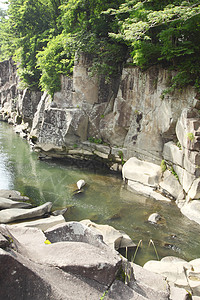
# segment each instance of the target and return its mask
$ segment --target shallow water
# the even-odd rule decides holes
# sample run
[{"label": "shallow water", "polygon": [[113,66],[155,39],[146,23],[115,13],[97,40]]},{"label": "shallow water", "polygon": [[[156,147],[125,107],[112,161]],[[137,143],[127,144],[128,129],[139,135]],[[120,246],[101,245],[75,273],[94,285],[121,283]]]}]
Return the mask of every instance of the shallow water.
[{"label": "shallow water", "polygon": [[[65,216],[68,221],[73,220],[91,219],[97,223],[108,224],[126,232],[133,240],[137,244],[142,239],[142,246],[137,254],[135,262],[142,265],[147,261],[151,259],[156,259],[156,254],[152,244],[148,246],[150,240],[152,239],[158,252],[159,258],[169,255],[174,255],[189,260],[200,257],[200,237],[199,239],[200,226],[182,215],[176,205],[172,202],[168,203],[147,198],[132,192],[128,191],[119,175],[111,174],[104,170],[99,171],[83,169],[70,165],[64,161],[42,161],[38,160],[37,154],[32,152],[27,142],[14,133],[12,127],[5,123],[0,122],[0,189],[13,189],[18,190],[23,194],[29,196],[33,205],[38,205],[49,201],[53,202],[53,209],[59,209],[69,206],[71,207]],[[148,217],[152,212],[157,212],[165,218],[166,222],[161,225],[152,225],[147,222]],[[88,183],[83,193],[76,195],[73,193],[76,188],[76,183],[79,179],[83,179]]]}]

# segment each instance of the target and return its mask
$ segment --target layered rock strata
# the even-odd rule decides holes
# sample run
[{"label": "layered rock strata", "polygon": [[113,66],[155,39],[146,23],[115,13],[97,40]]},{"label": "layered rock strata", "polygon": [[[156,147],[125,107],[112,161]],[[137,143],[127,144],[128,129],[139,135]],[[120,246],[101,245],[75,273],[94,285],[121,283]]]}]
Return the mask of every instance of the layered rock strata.
[{"label": "layered rock strata", "polygon": [[[26,90],[22,91],[18,89],[18,81],[15,68],[11,60],[0,63],[0,70],[1,84],[0,88],[1,118],[15,125],[15,130],[34,144],[34,149],[44,156],[81,160],[89,163],[98,161],[106,165],[113,170],[121,170],[124,163],[123,177],[131,188],[135,189],[159,200],[165,200],[174,199],[181,208],[184,214],[187,209],[186,204],[191,200],[198,200],[200,195],[199,172],[199,111],[200,105],[199,96],[193,87],[189,87],[177,90],[170,94],[165,93],[174,74],[156,65],[144,72],[136,68],[129,66],[123,68],[121,76],[115,77],[108,84],[103,76],[90,77],[91,60],[87,55],[81,54],[76,60],[72,78],[61,76],[61,91],[54,94],[53,100],[45,93]],[[167,165],[167,171],[161,171],[153,183],[147,179],[151,170],[159,169],[162,159]],[[193,201],[191,208],[198,208]],[[144,166],[145,162],[153,164]],[[132,157],[136,160],[134,166]]]},{"label": "layered rock strata", "polygon": [[[103,298],[107,300],[112,299],[120,300],[131,299],[143,300],[148,299],[152,300],[157,299],[185,300],[189,293],[183,289],[177,288],[171,283],[167,282],[165,278],[157,274],[152,273],[134,264],[130,264],[127,260],[122,258],[116,251],[111,249],[103,242],[103,238],[81,223],[70,222],[62,225],[50,228],[44,232],[36,228],[19,227],[15,225],[0,225],[0,280],[1,284],[0,295],[0,299],[36,299],[67,300],[88,299],[94,300]],[[126,282],[120,281],[116,278],[117,273],[125,276]],[[45,239],[50,237],[50,241]]]}]

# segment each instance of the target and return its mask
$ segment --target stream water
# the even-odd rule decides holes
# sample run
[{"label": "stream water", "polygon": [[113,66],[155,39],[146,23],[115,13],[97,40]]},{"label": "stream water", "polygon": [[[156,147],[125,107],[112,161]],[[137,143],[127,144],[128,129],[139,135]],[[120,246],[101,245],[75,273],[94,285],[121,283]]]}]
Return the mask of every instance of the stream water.
[{"label": "stream water", "polygon": [[[151,259],[156,259],[156,255],[155,250],[152,244],[149,245],[149,241],[153,240],[156,249],[160,258],[169,255],[177,256],[189,261],[200,256],[200,226],[182,215],[176,205],[172,202],[168,203],[151,199],[131,192],[126,188],[120,176],[103,170],[99,171],[91,170],[75,167],[64,161],[43,161],[39,160],[37,154],[31,151],[29,144],[14,133],[12,127],[5,123],[0,122],[0,189],[14,189],[19,191],[24,195],[30,197],[32,204],[39,205],[49,201],[53,202],[53,209],[61,209],[69,206],[70,208],[65,216],[67,221],[75,220],[90,219],[99,224],[109,224],[117,229],[125,231],[133,240],[137,244],[142,239],[141,246],[136,256],[135,262],[142,265],[147,261]],[[147,222],[148,217],[152,212],[157,212],[165,218],[166,222],[161,225],[153,225]],[[75,196],[73,192],[76,188],[76,183],[79,179],[83,179],[88,183],[83,193]]]}]

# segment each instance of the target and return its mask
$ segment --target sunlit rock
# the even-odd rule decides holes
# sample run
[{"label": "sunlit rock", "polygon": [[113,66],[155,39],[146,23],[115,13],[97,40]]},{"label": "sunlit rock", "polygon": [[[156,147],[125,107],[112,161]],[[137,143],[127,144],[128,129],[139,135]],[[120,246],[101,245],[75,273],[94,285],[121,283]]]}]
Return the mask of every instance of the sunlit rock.
[{"label": "sunlit rock", "polygon": [[47,213],[51,213],[50,212],[52,206],[52,202],[48,202],[44,204],[35,208],[26,209],[20,208],[15,208],[7,209],[0,211],[0,223],[9,223],[17,220],[35,218],[33,217],[38,217],[42,216]]},{"label": "sunlit rock", "polygon": [[84,187],[86,183],[85,180],[82,179],[77,182],[77,186],[79,190],[83,187]]}]

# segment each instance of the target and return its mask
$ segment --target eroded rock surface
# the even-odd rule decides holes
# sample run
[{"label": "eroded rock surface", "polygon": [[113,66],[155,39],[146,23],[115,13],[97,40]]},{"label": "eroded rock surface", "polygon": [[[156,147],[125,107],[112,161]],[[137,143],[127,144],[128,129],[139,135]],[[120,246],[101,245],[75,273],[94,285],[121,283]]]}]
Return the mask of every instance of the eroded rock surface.
[{"label": "eroded rock surface", "polygon": [[[46,236],[40,229],[34,228],[20,227],[16,225],[0,225],[0,281],[1,285],[0,294],[0,298],[5,300],[14,299],[27,299],[74,300],[81,299],[85,300],[89,299],[94,300],[103,298],[108,300],[115,299],[125,300],[130,299],[136,299],[140,300],[149,299],[156,299],[163,300],[167,299],[176,300],[184,300],[188,292],[178,288],[170,286],[162,276],[154,274],[134,264],[130,264],[125,258],[121,259],[119,255],[103,243],[103,248],[99,248],[98,239],[96,246],[85,242],[76,241],[77,235],[86,234],[82,231],[76,225],[77,231],[73,230],[70,238],[70,230],[66,231],[70,241],[66,241],[51,243],[46,241]],[[115,279],[118,271],[122,272],[121,267],[128,274],[126,283]],[[51,238],[55,240],[60,226],[47,230],[51,234]],[[194,260],[193,265],[198,269],[199,262]],[[65,223],[69,230],[69,223]],[[94,232],[94,241],[97,236]],[[188,276],[194,276],[194,273]],[[63,227],[61,226],[63,235]],[[179,294],[179,298],[175,297]]]}]

